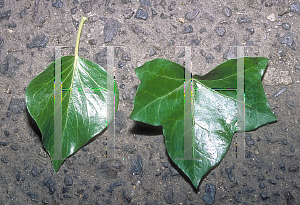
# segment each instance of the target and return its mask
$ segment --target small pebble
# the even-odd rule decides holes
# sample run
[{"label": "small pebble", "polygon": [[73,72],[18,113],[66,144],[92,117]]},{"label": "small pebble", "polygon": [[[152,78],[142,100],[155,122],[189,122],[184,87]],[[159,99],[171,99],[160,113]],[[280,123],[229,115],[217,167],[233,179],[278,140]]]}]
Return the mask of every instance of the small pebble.
[{"label": "small pebble", "polygon": [[234,168],[234,166],[231,166],[231,167],[227,169],[226,167],[225,171],[227,174],[230,181],[233,182],[235,181],[235,177],[233,176],[233,172],[232,171]]},{"label": "small pebble", "polygon": [[245,158],[253,158],[252,152],[247,150],[245,152]]},{"label": "small pebble", "polygon": [[284,163],[280,163],[279,166],[279,167],[281,170],[285,170],[285,164]]},{"label": "small pebble", "polygon": [[162,19],[165,19],[169,17],[165,14],[163,13],[162,12],[160,16]]},{"label": "small pebble", "polygon": [[23,18],[27,15],[25,14],[29,14],[28,13],[26,6],[25,8],[21,10],[19,14],[21,19],[22,18]]},{"label": "small pebble", "polygon": [[37,37],[33,39],[31,43],[26,45],[27,47],[27,48],[31,49],[36,47],[40,48],[38,47],[46,47],[47,43],[48,43],[49,39],[47,36],[43,35],[37,35],[39,36],[35,36]]},{"label": "small pebble", "polygon": [[280,193],[277,191],[272,194],[275,196],[280,196]]},{"label": "small pebble", "polygon": [[19,148],[15,145],[11,145],[11,148],[15,151],[19,150],[17,149]]},{"label": "small pebble", "polygon": [[123,15],[125,19],[129,19],[133,16],[134,12],[132,9],[127,9],[124,13]]},{"label": "small pebble", "polygon": [[52,6],[57,8],[61,8],[63,6],[63,2],[62,4],[61,0],[55,0],[57,1],[52,1]]},{"label": "small pebble", "polygon": [[214,58],[215,60],[214,56],[210,53],[205,57],[207,63],[209,63],[213,61]]},{"label": "small pebble", "polygon": [[281,140],[281,141],[283,145],[287,145],[287,139],[285,139]]},{"label": "small pebble", "polygon": [[20,176],[20,171],[16,176],[16,180],[19,181],[20,181],[21,177]]},{"label": "small pebble", "polygon": [[136,18],[146,20],[148,17],[148,12],[145,10],[139,8],[137,11],[135,16]]},{"label": "small pebble", "polygon": [[219,52],[221,52],[222,47],[221,44],[218,45],[213,48],[215,49]]},{"label": "small pebble", "polygon": [[217,27],[216,30],[217,35],[221,37],[225,35],[226,31],[227,30],[223,27]]},{"label": "small pebble", "polygon": [[134,175],[138,175],[142,174],[143,170],[143,160],[141,156],[139,155],[138,155],[136,160],[134,160],[133,159],[132,164],[130,172],[129,170],[130,174]]},{"label": "small pebble", "polygon": [[[84,13],[88,13],[91,12],[91,11],[93,7],[93,3],[90,1],[84,1],[86,2],[82,2],[81,5],[82,10]],[[108,8],[107,8],[108,10],[110,9]]]},{"label": "small pebble", "polygon": [[101,189],[102,188],[98,185],[95,185],[93,189],[93,192],[95,192]]},{"label": "small pebble", "polygon": [[121,68],[125,66],[126,64],[126,62],[120,61],[118,63],[118,67]]},{"label": "small pebble", "polygon": [[242,201],[242,200],[239,194],[236,194],[234,197],[234,198],[237,203],[241,203]]},{"label": "small pebble", "polygon": [[295,12],[299,14],[300,14],[300,3],[293,3],[292,5],[291,3],[290,10],[291,12]]},{"label": "small pebble", "polygon": [[274,12],[273,12],[266,17],[269,21],[273,22],[276,21],[276,17]]},{"label": "small pebble", "polygon": [[286,104],[289,109],[293,109],[294,107],[294,101],[286,101]]},{"label": "small pebble", "polygon": [[267,181],[271,184],[276,185],[276,182],[274,180],[270,179]]},{"label": "small pebble", "polygon": [[254,33],[254,28],[246,28],[246,31],[250,32],[251,35],[255,34]]},{"label": "small pebble", "polygon": [[262,174],[259,170],[258,175],[258,181],[266,179],[265,178],[264,174],[263,176]]},{"label": "small pebble", "polygon": [[99,17],[100,20],[105,22],[107,19],[106,17]]},{"label": "small pebble", "polygon": [[247,16],[243,16],[239,18],[238,17],[238,21],[237,19],[238,23],[242,24],[240,23],[251,23],[252,21],[253,20],[249,17]]},{"label": "small pebble", "polygon": [[33,169],[31,171],[32,176],[35,177],[39,175],[39,172],[36,166],[33,166]]},{"label": "small pebble", "polygon": [[265,7],[270,7],[274,4],[273,3],[269,1],[265,3]]},{"label": "small pebble", "polygon": [[4,135],[7,137],[9,137],[10,133],[9,131],[5,130],[4,131]]},{"label": "small pebble", "polygon": [[79,26],[79,21],[75,20],[77,19],[72,18],[72,22],[76,30],[78,30]]},{"label": "small pebble", "polygon": [[96,41],[97,42],[95,39],[92,39],[88,40],[88,43],[91,45],[96,45]]},{"label": "small pebble", "polygon": [[151,51],[150,49],[149,56],[150,57],[151,57],[157,54],[156,51],[157,50],[152,49]]},{"label": "small pebble", "polygon": [[161,172],[160,172],[156,174],[154,175],[156,176],[160,176],[161,174]]},{"label": "small pebble", "polygon": [[194,20],[199,13],[200,11],[197,9],[192,10],[194,11],[188,12],[186,13],[185,18],[190,22]]},{"label": "small pebble", "polygon": [[270,197],[269,193],[261,193],[260,196],[262,199],[262,200],[266,200],[266,199],[270,198]]},{"label": "small pebble", "polygon": [[292,35],[291,33],[287,33],[285,36],[281,37],[278,38],[278,40],[281,44],[285,44],[290,47],[294,44],[293,37],[292,39]]},{"label": "small pebble", "polygon": [[246,139],[245,140],[248,147],[250,147],[254,145],[254,140],[250,137],[252,137],[252,135],[247,133],[246,135]]},{"label": "small pebble", "polygon": [[118,181],[110,185],[109,190],[108,188],[107,192],[112,193],[114,189],[116,186],[120,186],[124,184],[123,183],[122,181]]},{"label": "small pebble", "polygon": [[227,17],[231,17],[232,13],[232,10],[227,6],[225,6],[222,11],[225,16]]},{"label": "small pebble", "polygon": [[169,187],[168,186],[164,199],[165,197],[165,202],[166,200],[167,204],[171,204],[175,203],[174,199],[174,195],[173,188]]},{"label": "small pebble", "polygon": [[298,172],[299,168],[300,167],[296,164],[294,164],[292,165],[288,168],[289,173],[290,172]]},{"label": "small pebble", "polygon": [[129,53],[123,53],[122,58],[122,60],[126,61],[130,61],[131,59],[131,57]]},{"label": "small pebble", "polygon": [[151,6],[151,2],[148,0],[140,0],[139,2],[142,4],[150,7]]},{"label": "small pebble", "polygon": [[205,32],[206,32],[206,28],[205,27],[202,27],[202,29],[201,27],[199,31],[200,33],[201,34]]},{"label": "small pebble", "polygon": [[73,8],[71,8],[71,13],[72,15],[76,14],[77,8],[77,6]]},{"label": "small pebble", "polygon": [[104,28],[104,42],[106,43],[111,42],[114,37],[117,33],[118,29],[121,27],[121,23],[118,20],[112,18],[108,19],[105,23]]},{"label": "small pebble", "polygon": [[179,173],[175,168],[171,167],[170,166],[169,170],[170,168],[171,176],[181,175]]},{"label": "small pebble", "polygon": [[262,182],[260,182],[259,187],[260,189],[264,189],[265,188],[265,184]]},{"label": "small pebble", "polygon": [[10,23],[7,25],[9,29],[10,28],[16,28],[17,25],[13,22],[11,23]]},{"label": "small pebble", "polygon": [[206,56],[206,52],[202,49],[200,51],[201,56],[205,57]]},{"label": "small pebble", "polygon": [[156,15],[157,15],[157,13],[153,8],[152,10],[151,8],[152,18]]},{"label": "small pebble", "polygon": [[71,176],[67,175],[66,177],[65,175],[64,182],[66,186],[72,186],[73,182],[73,180]]},{"label": "small pebble", "polygon": [[123,191],[123,195],[127,202],[130,203],[131,203],[132,199],[125,191],[124,189]]},{"label": "small pebble", "polygon": [[295,199],[292,194],[291,194],[289,191],[285,193],[285,197],[286,199],[287,205],[291,205],[295,204]]},{"label": "small pebble", "polygon": [[193,32],[193,28],[190,24],[189,26],[186,27],[185,25],[183,32],[184,34],[191,33]]},{"label": "small pebble", "polygon": [[62,193],[66,193],[70,190],[69,189],[68,187],[62,187]]},{"label": "small pebble", "polygon": [[127,4],[132,1],[130,0],[122,0],[120,1],[124,4]]},{"label": "small pebble", "polygon": [[120,87],[121,89],[125,89],[125,85],[123,84],[121,84]]},{"label": "small pebble", "polygon": [[289,23],[283,23],[282,26],[282,28],[286,30],[290,30],[291,26]]},{"label": "small pebble", "polygon": [[0,145],[5,146],[8,144],[5,142],[0,142]]},{"label": "small pebble", "polygon": [[243,190],[246,191],[244,192],[251,193],[255,192],[255,189],[251,187],[247,187]]},{"label": "small pebble", "polygon": [[216,186],[209,183],[205,185],[205,194],[202,199],[203,200],[205,204],[213,204],[215,202]]},{"label": "small pebble", "polygon": [[0,21],[2,21],[4,19],[9,19],[10,18],[11,10],[7,10],[9,11],[1,12],[0,15]]},{"label": "small pebble", "polygon": [[286,91],[287,88],[286,87],[282,89],[276,93],[273,97],[276,98],[277,97]]},{"label": "small pebble", "polygon": [[49,194],[52,195],[53,195],[56,190],[56,184],[52,178],[50,177],[48,177],[44,179],[43,184],[45,186],[49,189]]}]

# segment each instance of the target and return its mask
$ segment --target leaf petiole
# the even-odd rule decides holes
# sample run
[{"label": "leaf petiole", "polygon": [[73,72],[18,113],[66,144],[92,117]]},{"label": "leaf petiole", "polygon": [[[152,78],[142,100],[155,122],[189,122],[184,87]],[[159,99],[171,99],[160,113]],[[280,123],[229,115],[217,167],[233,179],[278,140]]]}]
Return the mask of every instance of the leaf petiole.
[{"label": "leaf petiole", "polygon": [[81,33],[83,27],[84,21],[88,20],[86,19],[88,18],[83,16],[82,15],[81,20],[79,27],[76,41],[75,52],[75,62],[77,61],[78,55],[79,42]]}]

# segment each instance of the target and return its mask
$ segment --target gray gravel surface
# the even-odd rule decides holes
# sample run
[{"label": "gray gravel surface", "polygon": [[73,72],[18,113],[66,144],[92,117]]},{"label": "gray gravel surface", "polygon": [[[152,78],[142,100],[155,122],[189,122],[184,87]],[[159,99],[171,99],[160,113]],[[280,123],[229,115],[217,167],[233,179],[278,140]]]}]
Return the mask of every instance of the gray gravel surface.
[{"label": "gray gravel surface", "polygon": [[[300,140],[300,92],[300,67],[299,36],[300,2],[296,0],[252,0],[240,1],[236,0],[214,1],[192,0],[181,1],[161,0],[27,0],[0,0],[0,204],[7,205],[36,204],[91,204],[99,205],[114,204],[156,205],[169,204],[213,204],[217,205],[238,204],[252,205],[265,204],[279,204],[298,205],[300,200],[299,144]],[[193,189],[191,183],[174,164],[167,155],[161,127],[147,126],[129,119],[139,79],[135,75],[134,69],[147,61],[157,58],[165,58],[183,65],[185,55],[183,45],[199,46],[192,48],[193,73],[203,75],[227,59],[236,58],[236,45],[245,46],[245,56],[261,56],[269,58],[268,68],[263,78],[263,84],[270,106],[279,120],[275,123],[261,127],[245,135],[245,158],[237,162],[235,150],[235,135],[227,154],[218,166],[205,176],[197,190]],[[47,67],[54,59],[54,49],[45,46],[50,45],[65,45],[70,47],[62,48],[62,55],[73,55],[78,26],[82,15],[89,17],[84,25],[81,36],[79,56],[97,63],[106,68],[107,49],[103,45],[119,45],[115,49],[115,60],[116,78],[120,93],[120,101],[115,120],[115,150],[116,158],[105,158],[106,142],[106,133],[97,136],[89,143],[66,160],[56,174],[53,169],[50,157],[43,148],[38,128],[27,112],[24,98],[26,89],[30,81]]]}]

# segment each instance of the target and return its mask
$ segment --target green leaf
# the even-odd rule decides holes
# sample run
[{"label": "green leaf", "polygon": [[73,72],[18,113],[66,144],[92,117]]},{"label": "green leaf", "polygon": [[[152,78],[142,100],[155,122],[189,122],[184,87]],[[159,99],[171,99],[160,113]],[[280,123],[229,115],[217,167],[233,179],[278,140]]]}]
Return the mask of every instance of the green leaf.
[{"label": "green leaf", "polygon": [[[225,155],[231,143],[233,135],[236,130],[237,104],[237,92],[234,90],[219,91],[211,89],[213,88],[236,88],[237,84],[237,59],[231,59],[221,64],[204,76],[193,75],[193,87],[194,91],[193,102],[193,113],[192,140],[189,149],[192,149],[192,160],[184,158],[184,116],[188,114],[191,116],[191,110],[184,112],[184,79],[185,74],[184,67],[168,60],[162,59],[156,59],[147,62],[143,65],[135,69],[136,74],[141,81],[136,94],[134,102],[134,108],[131,114],[130,118],[134,120],[150,124],[156,126],[162,125],[167,151],[170,157],[174,162],[190,179],[193,185],[197,188],[203,176],[220,162]],[[267,65],[269,59],[260,57],[255,58],[249,57],[244,57],[245,77],[245,130],[248,131],[255,129],[263,125],[277,120],[276,116],[271,111],[261,83],[261,79]]]},{"label": "green leaf", "polygon": [[[92,138],[101,132],[112,122],[113,118],[114,109],[117,110],[118,106],[119,93],[116,83],[114,85],[114,91],[108,91],[107,86],[108,82],[114,82],[113,77],[106,72],[104,68],[86,59],[71,55],[72,56],[65,56],[49,65],[46,69],[31,81],[26,90],[26,94],[25,98],[28,111],[36,122],[42,134],[43,145],[51,156],[54,169],[57,172],[64,160],[83,146]],[[61,158],[57,159],[54,154],[60,146],[59,144],[55,144],[54,134],[55,130],[54,119],[55,107],[54,102],[54,81],[55,63],[60,63],[61,59],[62,80],[61,115],[61,144]],[[115,91],[115,101],[107,101],[108,94],[113,95]]]}]

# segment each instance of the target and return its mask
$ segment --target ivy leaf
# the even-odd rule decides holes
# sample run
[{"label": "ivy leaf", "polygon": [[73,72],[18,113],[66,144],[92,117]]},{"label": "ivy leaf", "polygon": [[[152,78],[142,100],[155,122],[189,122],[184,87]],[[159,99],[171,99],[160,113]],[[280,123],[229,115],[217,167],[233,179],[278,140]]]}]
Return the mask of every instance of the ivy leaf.
[{"label": "ivy leaf", "polygon": [[[220,162],[225,155],[231,143],[233,135],[237,128],[236,124],[237,110],[237,92],[234,90],[213,90],[213,88],[236,88],[237,84],[237,59],[231,59],[221,64],[204,76],[194,75],[193,78],[193,106],[192,140],[189,149],[192,150],[192,160],[184,158],[185,149],[184,148],[184,116],[188,114],[191,116],[191,110],[187,111],[184,110],[184,81],[185,72],[184,67],[168,60],[162,59],[157,59],[147,62],[143,65],[135,69],[136,74],[141,81],[138,87],[134,102],[134,108],[131,114],[130,118],[134,120],[139,121],[156,126],[163,126],[163,130],[167,151],[170,157],[179,168],[188,176],[195,188],[197,188],[203,176]],[[260,57],[255,58],[249,57],[244,57],[245,77],[245,131],[249,131],[257,128],[263,125],[277,120],[276,116],[271,112],[261,81],[262,77],[269,59]]]},{"label": "ivy leaf", "polygon": [[[108,94],[114,95],[114,91],[107,91],[107,82],[114,82],[113,77],[106,72],[104,68],[86,59],[77,56],[78,49],[75,55],[65,56],[52,63],[41,73],[31,81],[26,90],[26,94],[25,98],[28,111],[36,122],[42,134],[43,145],[51,156],[54,169],[57,172],[65,158],[74,153],[88,142],[89,140],[102,131],[112,122],[114,109],[117,110],[119,93],[116,84],[114,85],[115,93],[115,101],[107,102]],[[61,135],[61,159],[55,158],[55,152],[59,145],[55,144],[54,135],[55,130],[54,123],[54,81],[55,63],[60,63],[61,59],[62,92],[61,97],[61,126],[62,130]],[[109,109],[109,115],[106,114]]]}]

